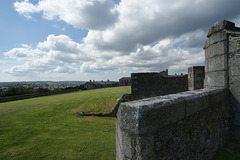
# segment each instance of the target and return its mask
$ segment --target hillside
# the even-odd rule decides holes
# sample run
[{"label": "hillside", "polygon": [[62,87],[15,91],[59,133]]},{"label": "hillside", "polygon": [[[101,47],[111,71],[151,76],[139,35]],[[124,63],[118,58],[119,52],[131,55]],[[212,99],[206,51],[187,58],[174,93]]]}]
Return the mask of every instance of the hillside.
[{"label": "hillside", "polygon": [[130,92],[130,87],[116,87],[112,88],[108,88],[84,91],[63,94],[29,99],[11,102],[1,103],[0,108],[0,159],[115,159],[115,125],[114,125],[116,118],[106,117],[81,117],[78,115],[79,111],[83,111],[86,113],[102,113],[106,114],[112,111],[117,99],[123,94]]}]

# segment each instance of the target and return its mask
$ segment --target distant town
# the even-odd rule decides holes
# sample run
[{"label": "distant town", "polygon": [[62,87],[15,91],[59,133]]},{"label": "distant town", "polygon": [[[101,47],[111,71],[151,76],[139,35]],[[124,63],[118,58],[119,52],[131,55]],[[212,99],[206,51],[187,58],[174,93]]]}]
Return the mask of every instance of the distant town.
[{"label": "distant town", "polygon": [[60,89],[64,89],[66,88],[80,86],[85,84],[85,82],[83,81],[61,81],[57,82],[53,81],[31,81],[27,82],[0,82],[0,92],[4,92],[10,89],[11,88],[15,87],[16,88],[23,87],[31,89],[34,91],[38,91],[40,89],[47,89],[51,91],[51,90]]},{"label": "distant town", "polygon": [[56,94],[70,92],[82,90],[96,89],[100,88],[113,87],[123,86],[127,86],[131,84],[131,78],[129,77],[124,77],[120,79],[118,80],[120,81],[112,81],[108,80],[104,81],[103,80],[99,81],[92,80],[86,81],[37,81],[15,82],[0,82],[0,103],[10,101],[23,99],[36,97],[41,96]]},{"label": "distant town", "polygon": [[27,88],[28,92],[40,92],[44,91],[46,92],[57,91],[73,89],[79,89],[84,90],[101,88],[112,87],[123,86],[130,85],[131,81],[131,78],[129,77],[124,77],[117,81],[112,81],[108,80],[104,81],[103,80],[99,81],[92,80],[86,81],[36,81],[16,82],[0,82],[0,96],[4,94],[3,93],[10,91],[9,90],[14,88],[15,90],[20,88],[26,90]]}]

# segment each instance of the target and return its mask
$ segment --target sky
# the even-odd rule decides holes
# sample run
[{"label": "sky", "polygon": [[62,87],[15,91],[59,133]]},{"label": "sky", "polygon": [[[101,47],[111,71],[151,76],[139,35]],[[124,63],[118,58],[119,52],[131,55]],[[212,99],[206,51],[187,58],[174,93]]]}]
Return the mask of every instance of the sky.
[{"label": "sky", "polygon": [[117,80],[123,77],[129,77],[131,73],[144,72],[158,72],[169,68],[170,74],[187,73],[187,68],[191,66],[204,65],[204,52],[203,48],[208,31],[215,22],[225,19],[234,22],[236,26],[240,26],[239,0],[123,0],[17,0],[1,0],[0,11],[0,82],[25,81],[70,81],[107,80]]}]

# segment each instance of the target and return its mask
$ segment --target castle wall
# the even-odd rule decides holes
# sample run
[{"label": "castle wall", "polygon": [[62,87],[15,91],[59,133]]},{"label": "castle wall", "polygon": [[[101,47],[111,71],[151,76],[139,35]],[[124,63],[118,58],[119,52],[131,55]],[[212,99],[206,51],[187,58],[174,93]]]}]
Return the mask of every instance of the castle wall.
[{"label": "castle wall", "polygon": [[[226,133],[233,133],[240,141],[240,28],[235,27],[234,23],[224,20],[214,24],[207,35],[208,39],[204,47],[205,51],[205,72],[204,89],[183,92],[175,94],[170,94],[163,96],[149,98],[122,103],[118,109],[116,125],[116,146],[117,152],[116,157],[118,160],[127,159],[139,159],[143,160],[160,159],[200,159],[198,160],[212,159],[218,147],[224,144]],[[136,82],[131,85],[137,85],[136,90],[132,90],[132,94],[137,94],[152,95],[161,94],[160,88],[155,89],[156,84],[164,84],[168,82],[162,83],[162,76],[151,74],[145,79],[146,75],[142,76],[141,74],[137,75],[132,74],[132,80]],[[155,86],[150,85],[155,83]],[[144,86],[145,83],[149,85]]]},{"label": "castle wall", "polygon": [[150,97],[163,95],[181,92],[186,91],[188,90],[188,86],[187,75],[182,75],[170,76],[162,75],[161,73],[157,73],[151,72],[153,73],[133,73],[131,74],[132,86],[131,84],[132,92],[131,90],[132,96],[146,97]]},{"label": "castle wall", "polygon": [[234,23],[227,21],[223,20],[214,24],[207,35],[208,39],[204,47],[205,51],[205,88],[227,88],[229,92],[228,99],[229,97],[229,109],[230,123],[230,127],[234,135],[240,139],[240,28],[236,27]]},{"label": "castle wall", "polygon": [[226,110],[225,91],[218,89],[202,89],[202,90],[182,92],[183,93],[173,94],[134,101],[122,103],[118,111],[116,126],[116,136],[117,158],[118,160],[131,159],[144,159],[148,160],[155,159],[195,159],[204,160],[212,158],[216,151],[218,146],[224,144],[227,126],[226,119]]}]

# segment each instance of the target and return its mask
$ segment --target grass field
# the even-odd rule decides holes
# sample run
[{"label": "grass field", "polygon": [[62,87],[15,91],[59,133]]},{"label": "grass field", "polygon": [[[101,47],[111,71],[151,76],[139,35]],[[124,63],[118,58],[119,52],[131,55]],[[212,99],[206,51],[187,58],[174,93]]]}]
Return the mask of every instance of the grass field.
[{"label": "grass field", "polygon": [[29,99],[4,103],[0,103],[0,159],[54,159],[80,159],[84,160],[95,159],[115,159],[115,125],[114,125],[116,118],[106,117],[80,117],[78,114],[80,110],[86,113],[102,113],[106,114],[110,112],[116,104],[116,100],[124,93],[130,93],[130,87],[113,87],[115,88],[110,88],[82,91],[57,95]]}]

